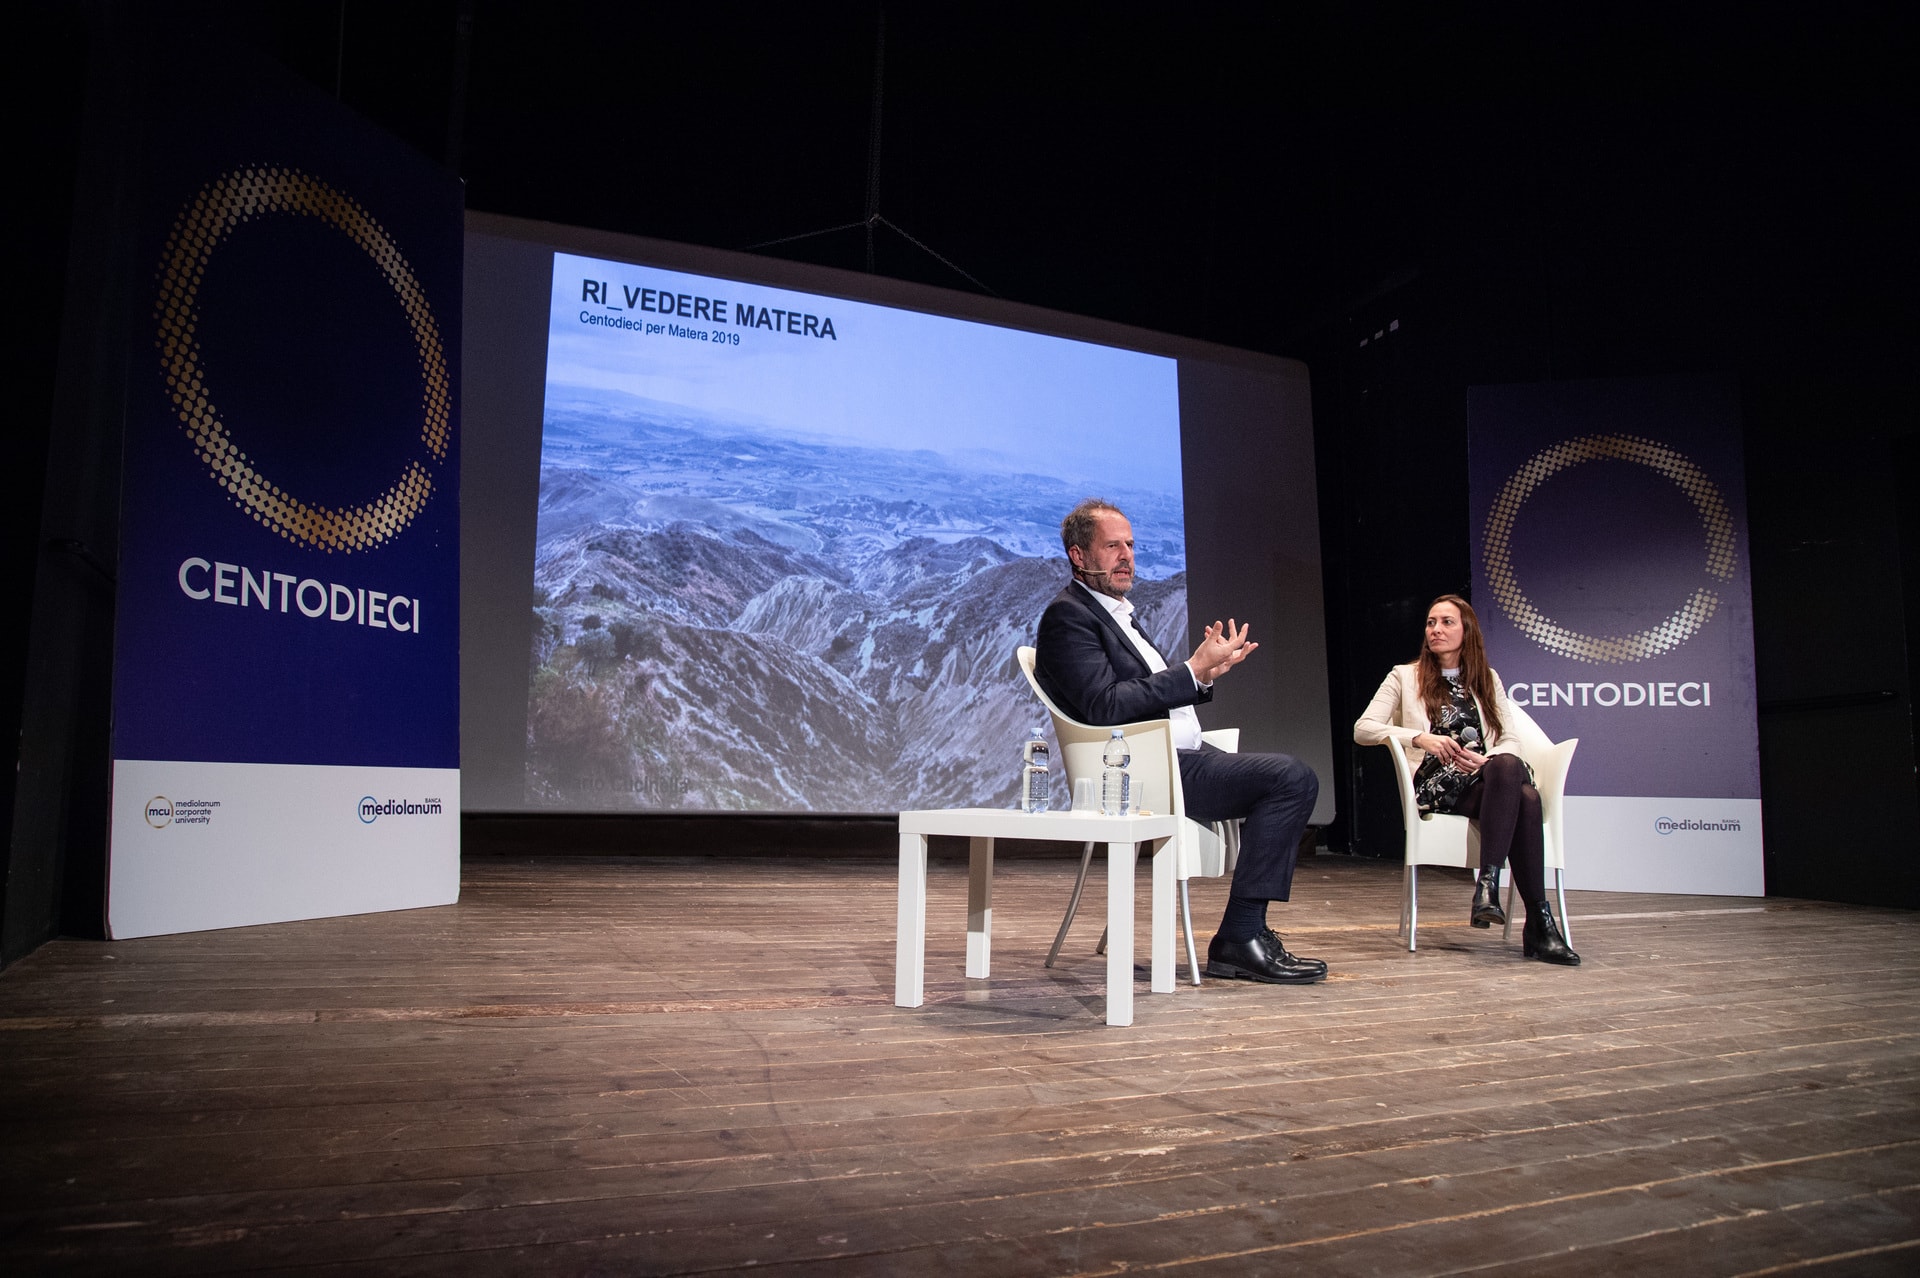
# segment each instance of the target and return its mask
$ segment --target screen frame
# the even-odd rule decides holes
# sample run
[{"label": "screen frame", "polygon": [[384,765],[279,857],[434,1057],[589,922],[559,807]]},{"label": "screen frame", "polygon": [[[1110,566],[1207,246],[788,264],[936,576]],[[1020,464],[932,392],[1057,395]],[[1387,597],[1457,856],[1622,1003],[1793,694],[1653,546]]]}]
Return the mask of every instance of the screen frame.
[{"label": "screen frame", "polygon": [[[523,788],[533,564],[553,252],[557,251],[776,287],[1139,351],[1177,360],[1188,573],[1189,640],[1207,621],[1230,616],[1251,625],[1264,650],[1222,682],[1202,721],[1241,728],[1241,749],[1293,753],[1330,779],[1333,762],[1309,374],[1297,361],[999,299],[788,260],[469,210],[461,419],[467,432],[462,489],[462,760],[465,811],[526,814],[606,811],[528,805]],[[1333,817],[1332,787],[1324,787],[1311,821],[1323,825]],[[793,812],[795,818],[876,814]],[[634,810],[635,815],[686,816],[687,812]]]}]

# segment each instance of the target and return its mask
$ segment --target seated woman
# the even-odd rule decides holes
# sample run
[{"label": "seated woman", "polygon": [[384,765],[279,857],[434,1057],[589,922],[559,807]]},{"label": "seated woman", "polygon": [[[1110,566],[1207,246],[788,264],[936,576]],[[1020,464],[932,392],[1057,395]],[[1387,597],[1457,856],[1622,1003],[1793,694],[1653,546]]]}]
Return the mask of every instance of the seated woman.
[{"label": "seated woman", "polygon": [[1413,783],[1419,810],[1463,815],[1479,822],[1481,867],[1470,912],[1472,926],[1484,928],[1507,919],[1497,900],[1500,866],[1510,863],[1516,888],[1526,908],[1522,954],[1550,963],[1579,965],[1579,956],[1568,947],[1544,891],[1542,801],[1508,728],[1523,715],[1508,699],[1498,676],[1487,664],[1481,633],[1472,606],[1456,595],[1443,595],[1430,606],[1425,624],[1425,640],[1415,662],[1393,668],[1354,727],[1355,742],[1374,746],[1400,738],[1415,769]]}]

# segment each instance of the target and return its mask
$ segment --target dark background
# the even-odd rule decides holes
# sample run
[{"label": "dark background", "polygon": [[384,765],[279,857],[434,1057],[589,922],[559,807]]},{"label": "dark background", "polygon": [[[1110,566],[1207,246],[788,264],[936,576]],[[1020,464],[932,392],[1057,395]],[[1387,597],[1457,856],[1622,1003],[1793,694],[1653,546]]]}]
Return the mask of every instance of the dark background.
[{"label": "dark background", "polygon": [[[1427,600],[1469,586],[1464,393],[1471,384],[1688,373],[1735,377],[1745,419],[1769,892],[1834,899],[1920,905],[1920,820],[1911,701],[1916,625],[1916,231],[1914,37],[1898,6],[1704,4],[1659,7],[1256,6],[808,5],[655,6],[298,0],[267,6],[232,1],[164,5],[183,29],[216,31],[242,42],[459,173],[474,209],[736,249],[839,227],[761,251],[1012,299],[1304,360],[1313,374],[1334,719],[1357,713],[1387,665],[1411,656]],[[62,315],[80,306],[66,251],[76,206],[87,51],[111,5],[52,4],[10,19],[24,73],[11,89],[24,181],[15,188],[17,314],[29,316],[8,440],[8,597],[25,601],[48,573],[80,584],[94,571],[77,550],[48,548],[42,498]],[[1340,742],[1333,850],[1397,857],[1398,817],[1384,765]],[[16,653],[0,687],[0,723],[20,726],[28,662]]]}]

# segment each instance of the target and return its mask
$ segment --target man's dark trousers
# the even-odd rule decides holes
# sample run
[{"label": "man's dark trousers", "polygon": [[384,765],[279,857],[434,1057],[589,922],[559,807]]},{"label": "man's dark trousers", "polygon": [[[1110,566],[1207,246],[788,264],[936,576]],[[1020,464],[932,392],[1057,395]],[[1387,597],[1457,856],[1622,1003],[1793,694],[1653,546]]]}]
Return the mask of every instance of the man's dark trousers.
[{"label": "man's dark trousers", "polygon": [[1312,769],[1289,755],[1256,753],[1234,754],[1209,747],[1178,751],[1186,816],[1202,822],[1246,817],[1231,888],[1232,895],[1280,901],[1288,900],[1300,842],[1317,798],[1319,782]]}]

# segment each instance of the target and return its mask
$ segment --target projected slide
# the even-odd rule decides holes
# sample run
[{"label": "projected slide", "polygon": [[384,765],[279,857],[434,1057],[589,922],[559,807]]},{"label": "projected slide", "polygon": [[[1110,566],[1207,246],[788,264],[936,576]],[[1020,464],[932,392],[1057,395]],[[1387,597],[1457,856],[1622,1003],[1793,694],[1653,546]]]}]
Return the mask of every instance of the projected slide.
[{"label": "projected slide", "polygon": [[536,547],[525,797],[533,806],[880,813],[910,807],[1011,804],[1018,784],[1018,744],[1042,717],[1012,658],[1067,575],[1056,532],[1061,515],[1084,495],[1106,496],[1129,510],[1137,529],[1142,624],[1164,649],[1185,645],[1186,587],[1176,361],[1161,356],[817,295],[558,253],[554,254]]}]

